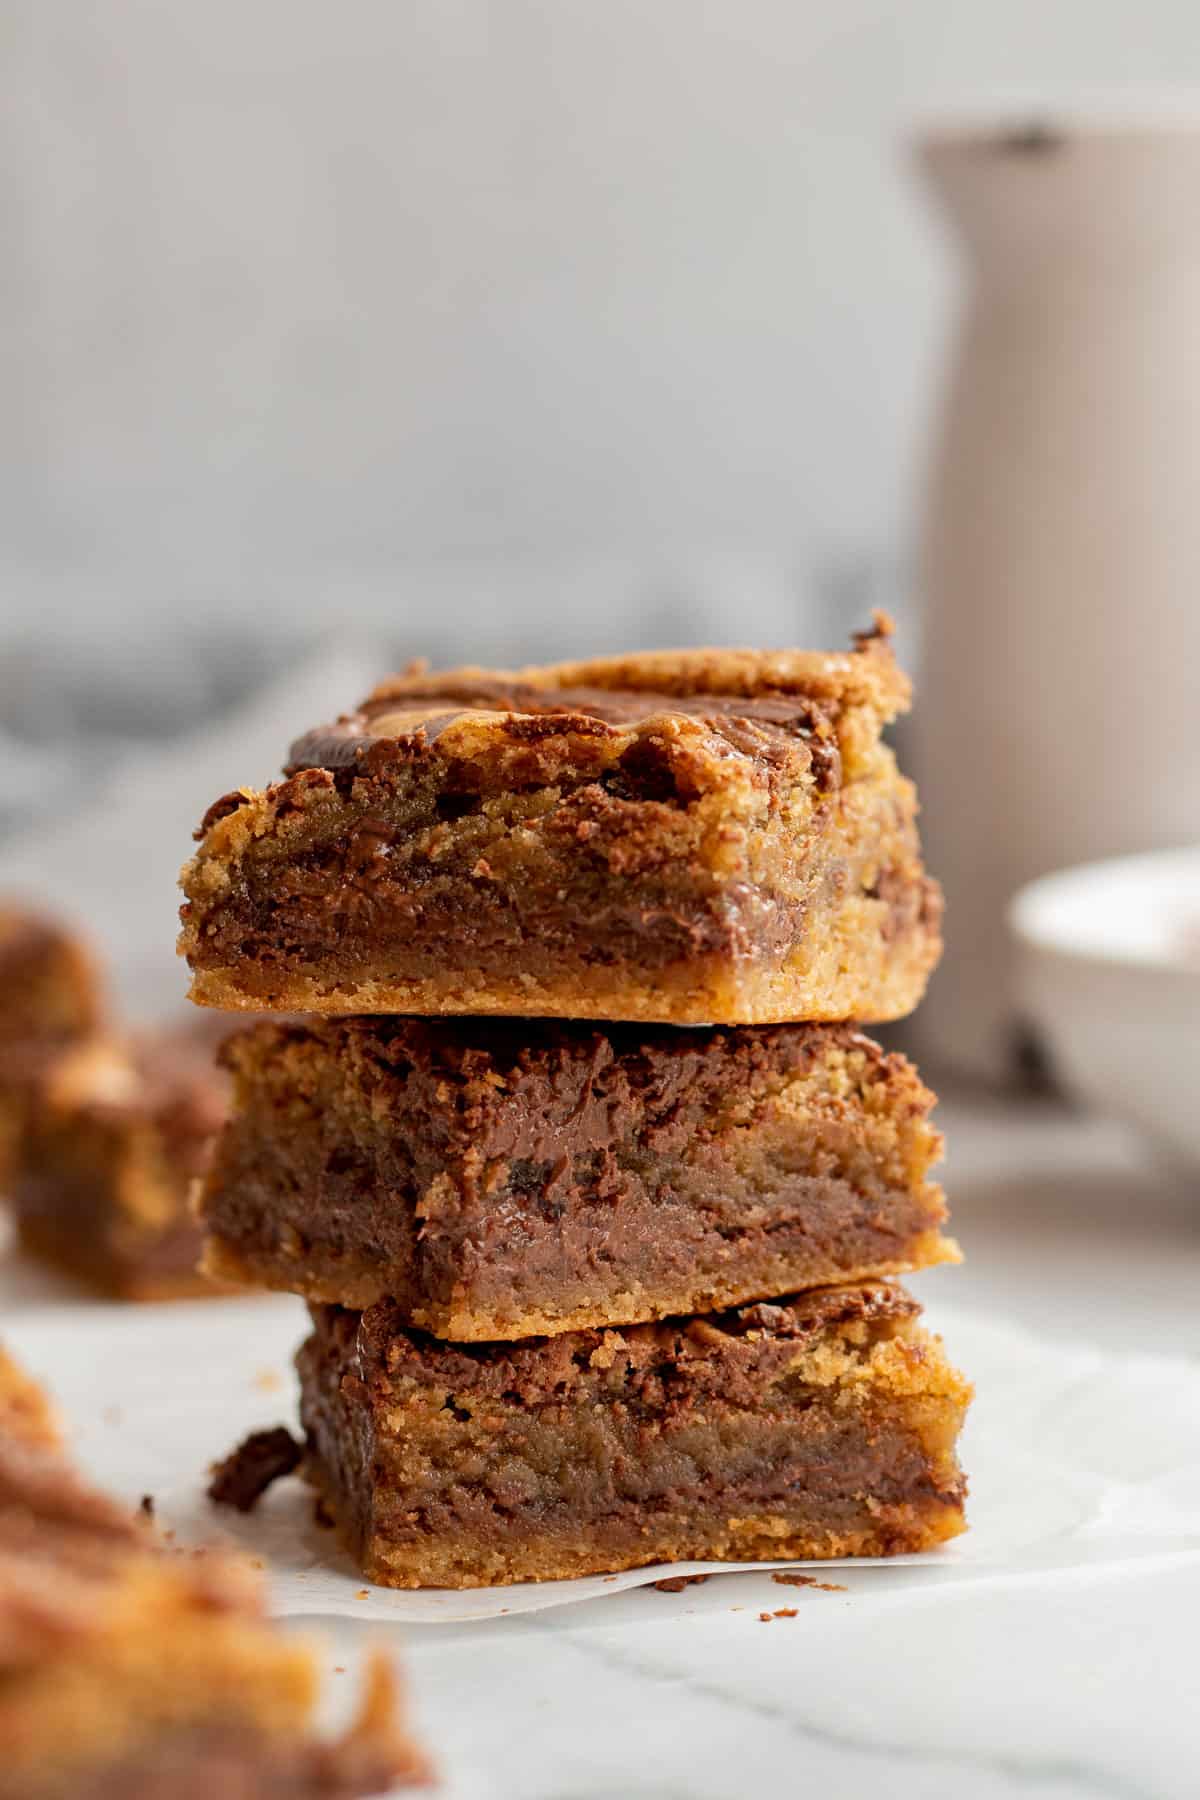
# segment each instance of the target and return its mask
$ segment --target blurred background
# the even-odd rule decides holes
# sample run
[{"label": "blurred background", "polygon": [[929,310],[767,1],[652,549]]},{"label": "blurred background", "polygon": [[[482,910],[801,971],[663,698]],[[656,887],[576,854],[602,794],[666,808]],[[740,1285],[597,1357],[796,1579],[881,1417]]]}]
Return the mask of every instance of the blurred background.
[{"label": "blurred background", "polygon": [[[1164,811],[1151,772],[1193,739],[1195,690],[1168,692],[1142,643],[1181,663],[1177,631],[1200,557],[1192,452],[1200,442],[1200,369],[1163,352],[1149,381],[1142,349],[1191,338],[1200,300],[1200,183],[1155,176],[1148,191],[1183,197],[1170,235],[1197,251],[1165,325],[1161,307],[1077,331],[1077,297],[1110,292],[1116,258],[1040,289],[1047,330],[985,335],[968,360],[984,387],[952,400],[955,334],[990,195],[964,203],[951,168],[922,183],[913,134],[949,112],[997,133],[1031,170],[1085,98],[1200,84],[1200,36],[1189,0],[842,0],[603,0],[211,0],[202,8],[174,0],[1,0],[5,278],[0,293],[5,402],[0,419],[0,839],[11,851],[6,883],[61,907],[78,894],[80,838],[44,835],[116,783],[127,804],[87,838],[122,952],[143,927],[135,900],[154,889],[161,969],[183,827],[223,785],[269,778],[292,731],[353,701],[374,674],[415,656],[510,663],[672,642],[838,645],[881,604],[898,617],[902,657],[925,672],[915,736],[900,748],[923,782],[930,858],[953,902],[940,1048],[991,1076],[1008,1066],[1022,1023],[998,989],[1006,896],[1056,863],[1200,838],[1200,811],[1190,774]],[[1119,679],[1124,723],[1119,757],[1087,735],[1068,769],[1058,688],[1065,668],[1087,718],[1100,721]],[[1122,171],[1097,166],[1080,210],[1069,157],[1045,240],[1071,239],[1070,217],[1106,217]],[[1079,493],[1092,496],[1060,578],[1044,552]],[[1137,451],[1100,481],[1080,465],[1080,436]],[[1122,293],[1150,293],[1145,244],[1122,260]],[[163,823],[155,887],[140,870],[151,809]],[[140,745],[180,743],[155,787]],[[1105,569],[1120,589],[1101,626],[1092,588]],[[1134,518],[1139,500],[1171,491],[1173,515]],[[1104,383],[1116,331],[1129,377]],[[1021,532],[1040,523],[1038,578]],[[1067,365],[1078,377],[1070,394],[1045,373]],[[1154,404],[1189,408],[1165,430]],[[1143,216],[1144,179],[1125,211]]]},{"label": "blurred background", "polygon": [[835,9],[801,0],[406,0],[214,0],[200,8],[175,0],[3,0],[4,407],[0,413],[0,820],[15,828],[71,766],[94,775],[115,742],[183,730],[330,635],[369,638],[383,657],[535,659],[641,642],[837,642],[880,601],[910,621],[913,520],[940,351],[955,293],[953,259],[897,141],[912,120],[964,96],[1200,77],[1200,39],[1188,0],[845,1]]}]

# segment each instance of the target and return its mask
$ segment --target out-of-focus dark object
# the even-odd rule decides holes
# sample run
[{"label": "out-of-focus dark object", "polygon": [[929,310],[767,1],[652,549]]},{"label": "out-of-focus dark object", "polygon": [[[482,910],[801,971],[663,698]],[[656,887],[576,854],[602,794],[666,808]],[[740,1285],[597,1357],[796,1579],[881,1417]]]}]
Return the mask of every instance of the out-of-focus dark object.
[{"label": "out-of-focus dark object", "polygon": [[968,283],[931,481],[924,545],[925,660],[912,738],[930,865],[945,885],[948,904],[947,958],[914,1027],[919,1049],[969,1072],[995,1078],[1010,1074],[1018,1013],[1004,907],[1022,882],[1071,862],[1200,839],[1200,680],[1200,515],[1194,475],[1200,458],[1200,360],[1194,352],[1200,283],[1200,117],[1180,123],[1080,124],[1049,116],[927,133],[920,159],[967,251]]}]

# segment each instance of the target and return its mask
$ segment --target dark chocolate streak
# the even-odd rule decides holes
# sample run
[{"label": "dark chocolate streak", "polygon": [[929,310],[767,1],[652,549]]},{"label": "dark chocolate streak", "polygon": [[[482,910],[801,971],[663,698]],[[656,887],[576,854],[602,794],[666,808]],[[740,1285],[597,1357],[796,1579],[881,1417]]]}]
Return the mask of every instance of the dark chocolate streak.
[{"label": "dark chocolate streak", "polygon": [[289,774],[305,768],[345,769],[356,763],[373,744],[382,741],[373,728],[374,720],[409,709],[431,713],[407,735],[415,741],[431,744],[466,711],[486,711],[509,716],[508,731],[515,737],[529,738],[566,732],[599,735],[661,716],[680,715],[719,725],[727,731],[739,721],[759,728],[773,738],[804,739],[818,758],[836,756],[836,746],[821,744],[818,734],[825,721],[816,703],[787,698],[746,698],[716,695],[656,697],[643,693],[585,689],[548,691],[524,685],[482,681],[461,686],[443,696],[388,698],[304,734],[291,748],[286,769]]}]

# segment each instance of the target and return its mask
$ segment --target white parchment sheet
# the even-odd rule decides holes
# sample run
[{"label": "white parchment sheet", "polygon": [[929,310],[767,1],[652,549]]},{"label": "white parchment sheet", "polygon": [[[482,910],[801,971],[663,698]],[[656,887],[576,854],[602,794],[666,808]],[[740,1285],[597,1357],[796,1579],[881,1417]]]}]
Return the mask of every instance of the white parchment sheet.
[{"label": "white parchment sheet", "polygon": [[[63,1305],[34,1308],[4,1322],[5,1339],[56,1397],[69,1422],[76,1456],[100,1483],[134,1502],[152,1494],[158,1522],[182,1541],[232,1541],[266,1566],[279,1615],[331,1615],[408,1623],[478,1620],[592,1599],[673,1574],[785,1565],[679,1564],[593,1578],[468,1591],[398,1592],[369,1586],[314,1517],[313,1494],[297,1477],[278,1482],[249,1517],[213,1508],[204,1496],[208,1467],[254,1428],[295,1421],[296,1391],[290,1360],[308,1321],[299,1301],[277,1298],[187,1303],[150,1309]],[[969,1534],[932,1556],[855,1560],[885,1585],[888,1570],[907,1563],[927,1569],[931,1583],[1008,1579],[1149,1560],[1200,1559],[1200,1367],[1186,1358],[1081,1347],[941,1306],[930,1321],[978,1389],[961,1452],[971,1483]],[[813,1564],[829,1580],[843,1565]]]}]

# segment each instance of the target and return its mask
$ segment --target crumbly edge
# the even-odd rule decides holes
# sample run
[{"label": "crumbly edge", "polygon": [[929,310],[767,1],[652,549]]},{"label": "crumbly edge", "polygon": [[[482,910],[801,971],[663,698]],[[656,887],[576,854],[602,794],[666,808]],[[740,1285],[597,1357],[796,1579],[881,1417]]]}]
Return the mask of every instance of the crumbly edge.
[{"label": "crumbly edge", "polygon": [[[623,1402],[638,1389],[639,1372],[665,1361],[678,1380],[687,1367],[679,1352],[680,1341],[694,1353],[695,1393],[737,1412],[745,1407],[730,1391],[735,1376],[744,1394],[748,1384],[760,1392],[786,1381],[861,1398],[869,1394],[889,1399],[970,1398],[970,1386],[945,1357],[941,1339],[907,1316],[835,1318],[793,1340],[776,1334],[772,1318],[805,1304],[835,1309],[843,1295],[855,1296],[850,1284],[736,1310],[732,1319],[713,1314],[583,1332],[577,1345],[565,1337],[481,1346],[481,1355],[397,1327],[387,1336],[386,1302],[367,1346],[360,1331],[356,1362],[364,1382],[385,1385],[391,1398],[380,1414],[388,1421],[440,1415],[448,1392],[467,1397],[488,1391],[487,1362],[497,1365],[504,1375],[502,1408],[568,1407]],[[860,1284],[874,1290],[867,1302],[920,1309],[897,1283]],[[534,1365],[547,1389],[523,1398]],[[554,1358],[554,1379],[539,1365]],[[738,1354],[747,1358],[750,1367],[738,1370]]]}]

